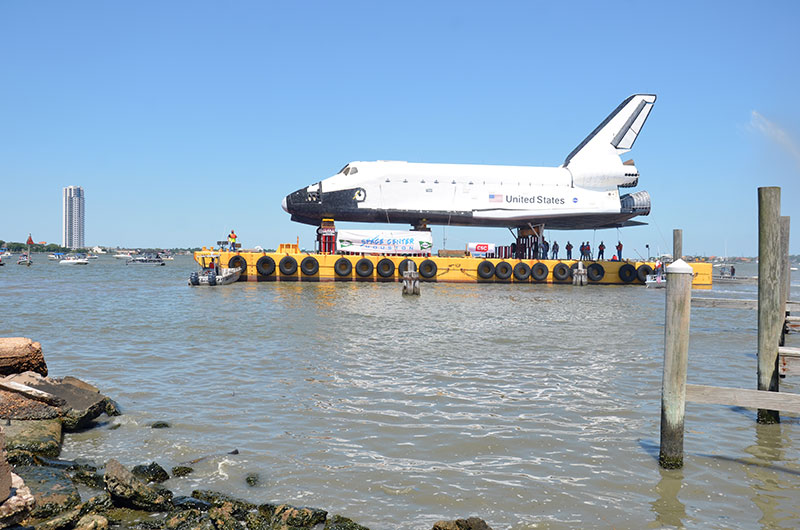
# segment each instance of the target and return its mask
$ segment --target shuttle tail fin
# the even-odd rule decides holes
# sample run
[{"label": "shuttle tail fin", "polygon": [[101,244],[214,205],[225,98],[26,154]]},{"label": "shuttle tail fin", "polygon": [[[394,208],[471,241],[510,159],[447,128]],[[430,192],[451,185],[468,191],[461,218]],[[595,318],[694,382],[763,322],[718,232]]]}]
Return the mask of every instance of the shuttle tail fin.
[{"label": "shuttle tail fin", "polygon": [[656,100],[656,94],[637,94],[629,97],[625,100],[588,136],[568,155],[562,167],[567,167],[571,164],[583,165],[584,164],[607,163],[609,156],[618,156],[627,152],[631,149],[647,118]]}]

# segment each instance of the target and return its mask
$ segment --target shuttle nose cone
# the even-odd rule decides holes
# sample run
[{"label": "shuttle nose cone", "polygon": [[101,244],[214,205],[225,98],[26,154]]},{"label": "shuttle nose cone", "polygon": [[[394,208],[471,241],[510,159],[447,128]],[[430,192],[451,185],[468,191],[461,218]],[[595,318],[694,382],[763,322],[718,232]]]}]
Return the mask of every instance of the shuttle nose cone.
[{"label": "shuttle nose cone", "polygon": [[287,205],[287,199],[288,198],[284,197],[281,204],[282,208],[285,212],[289,213],[289,211]]}]

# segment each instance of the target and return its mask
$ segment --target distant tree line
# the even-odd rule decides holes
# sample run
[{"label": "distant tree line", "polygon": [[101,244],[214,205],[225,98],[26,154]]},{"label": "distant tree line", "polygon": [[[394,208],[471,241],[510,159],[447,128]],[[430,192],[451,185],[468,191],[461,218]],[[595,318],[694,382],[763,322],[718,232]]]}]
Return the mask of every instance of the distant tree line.
[{"label": "distant tree line", "polygon": [[[42,252],[53,253],[60,252],[64,253],[73,252],[88,253],[87,249],[72,249],[58,245],[53,243],[45,245],[35,243],[35,244],[30,245],[32,252]],[[9,251],[14,252],[18,252],[27,251],[28,245],[20,242],[7,242],[0,239],[0,248],[8,248]]]}]

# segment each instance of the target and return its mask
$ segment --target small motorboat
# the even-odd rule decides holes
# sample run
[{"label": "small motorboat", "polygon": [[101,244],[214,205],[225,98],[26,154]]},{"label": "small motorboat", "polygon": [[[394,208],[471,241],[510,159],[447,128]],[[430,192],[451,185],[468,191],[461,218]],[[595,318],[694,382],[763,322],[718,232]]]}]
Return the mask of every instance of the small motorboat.
[{"label": "small motorboat", "polygon": [[226,285],[238,281],[243,270],[241,267],[233,268],[227,268],[218,266],[219,258],[211,255],[209,261],[205,261],[204,265],[199,272],[191,272],[188,283],[192,286],[198,286],[205,285],[209,286]]},{"label": "small motorboat", "polygon": [[28,254],[24,253],[20,255],[17,261],[18,266],[19,265],[24,265],[31,266],[33,262],[31,258],[29,258]]},{"label": "small motorboat", "polygon": [[647,288],[666,288],[667,282],[666,276],[662,274],[648,274],[646,278],[645,284]]},{"label": "small motorboat", "polygon": [[77,254],[79,255],[70,255],[64,256],[64,258],[59,261],[59,265],[88,265],[89,262],[87,257],[84,255]]},{"label": "small motorboat", "polygon": [[60,261],[64,259],[66,254],[59,252],[55,253],[53,253],[48,255],[48,260],[55,261]]},{"label": "small motorboat", "polygon": [[123,252],[121,251],[114,255],[114,258],[119,259],[123,259],[128,260],[132,258],[133,256],[134,255],[130,252]]},{"label": "small motorboat", "polygon": [[126,265],[147,265],[164,266],[165,264],[164,260],[156,254],[147,254],[143,255],[139,255],[133,256],[126,261]]}]

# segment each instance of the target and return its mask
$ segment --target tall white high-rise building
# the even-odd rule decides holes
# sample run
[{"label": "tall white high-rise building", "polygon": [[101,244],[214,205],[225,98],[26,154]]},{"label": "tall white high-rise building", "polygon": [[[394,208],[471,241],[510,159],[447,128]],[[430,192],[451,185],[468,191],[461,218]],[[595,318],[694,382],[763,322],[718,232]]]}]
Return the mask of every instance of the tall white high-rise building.
[{"label": "tall white high-rise building", "polygon": [[63,188],[63,221],[62,246],[69,248],[85,248],[84,233],[84,191],[82,187],[78,186],[71,186]]}]

